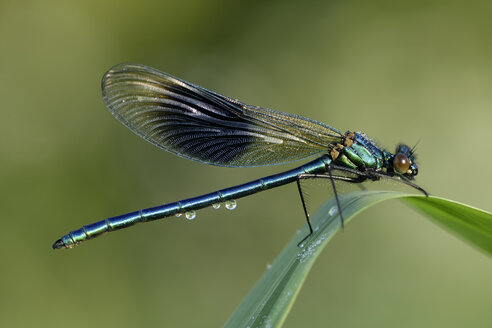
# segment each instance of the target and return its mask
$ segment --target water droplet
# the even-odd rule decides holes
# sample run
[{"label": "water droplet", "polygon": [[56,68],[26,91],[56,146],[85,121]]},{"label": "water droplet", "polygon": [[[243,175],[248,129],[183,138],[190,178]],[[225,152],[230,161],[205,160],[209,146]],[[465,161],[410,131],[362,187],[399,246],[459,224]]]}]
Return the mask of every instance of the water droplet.
[{"label": "water droplet", "polygon": [[182,213],[176,213],[175,216],[179,218],[180,217],[182,216]]},{"label": "water droplet", "polygon": [[336,215],[337,209],[334,205],[333,207],[331,207],[328,213],[330,216],[333,216],[335,213]]},{"label": "water droplet", "polygon": [[212,207],[215,209],[219,209],[221,206],[221,204],[219,203],[214,203],[216,204],[212,204]]},{"label": "water droplet", "polygon": [[185,217],[189,220],[193,220],[196,216],[196,212],[193,210],[185,212]]},{"label": "water droplet", "polygon": [[232,210],[236,208],[237,204],[238,203],[234,200],[229,200],[225,202],[225,207],[230,210]]},{"label": "water droplet", "polygon": [[268,271],[272,266],[272,264],[267,264],[266,267]]}]

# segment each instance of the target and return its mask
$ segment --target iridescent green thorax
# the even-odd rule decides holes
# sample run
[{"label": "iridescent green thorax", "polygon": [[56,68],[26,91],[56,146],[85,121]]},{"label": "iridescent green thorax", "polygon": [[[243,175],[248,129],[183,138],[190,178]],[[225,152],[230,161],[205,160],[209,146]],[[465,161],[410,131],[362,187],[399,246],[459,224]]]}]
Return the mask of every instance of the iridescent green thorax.
[{"label": "iridescent green thorax", "polygon": [[334,145],[332,150],[330,153],[334,162],[352,169],[365,171],[367,169],[372,169],[379,172],[384,166],[385,162],[385,158],[384,154],[374,142],[368,138],[365,134],[356,132],[356,133],[348,131],[345,135],[345,139],[343,143]]}]

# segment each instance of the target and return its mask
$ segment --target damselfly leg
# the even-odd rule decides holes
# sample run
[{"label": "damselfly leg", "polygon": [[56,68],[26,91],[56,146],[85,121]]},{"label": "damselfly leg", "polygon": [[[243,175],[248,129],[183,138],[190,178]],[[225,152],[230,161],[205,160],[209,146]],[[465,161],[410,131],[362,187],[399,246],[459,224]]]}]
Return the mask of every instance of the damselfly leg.
[{"label": "damselfly leg", "polygon": [[[420,191],[426,196],[429,194],[422,188],[403,177],[396,176],[373,171],[362,172],[348,168],[338,166],[334,165],[326,166],[327,173],[317,174],[299,174],[297,181],[297,185],[302,204],[309,230],[309,233],[298,243],[298,247],[313,234],[313,230],[302,189],[300,181],[307,179],[330,179],[331,185],[336,201],[340,217],[341,227],[343,230],[344,226],[344,218],[342,209],[335,183],[335,180],[340,181],[357,184],[362,188],[365,189],[361,183],[370,180],[374,181],[379,180],[382,178],[389,179],[395,181],[402,182],[407,185]],[[353,176],[333,175],[332,171],[333,169],[346,172],[355,175]]]}]

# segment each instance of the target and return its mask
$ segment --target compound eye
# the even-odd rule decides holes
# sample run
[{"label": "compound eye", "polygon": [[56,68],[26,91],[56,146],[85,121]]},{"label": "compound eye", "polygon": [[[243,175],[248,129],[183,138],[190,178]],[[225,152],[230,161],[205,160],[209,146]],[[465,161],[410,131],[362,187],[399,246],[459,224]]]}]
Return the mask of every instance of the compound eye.
[{"label": "compound eye", "polygon": [[404,153],[399,153],[394,157],[393,164],[394,170],[401,174],[403,174],[407,173],[409,169],[411,164],[410,160],[407,155],[403,154]]}]

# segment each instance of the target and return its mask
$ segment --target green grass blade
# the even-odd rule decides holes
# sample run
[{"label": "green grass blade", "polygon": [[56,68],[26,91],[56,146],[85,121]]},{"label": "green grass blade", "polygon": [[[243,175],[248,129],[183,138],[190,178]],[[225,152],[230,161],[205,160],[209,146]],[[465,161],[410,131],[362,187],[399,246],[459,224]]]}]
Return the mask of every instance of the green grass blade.
[{"label": "green grass blade", "polygon": [[492,255],[492,214],[460,203],[436,197],[430,197],[428,198],[417,196],[401,198],[402,200],[411,205],[423,213],[430,219],[447,230],[486,252],[488,255]]},{"label": "green grass blade", "polygon": [[[334,199],[329,199],[311,219],[315,232],[304,244],[300,249],[297,244],[307,233],[307,225],[295,236],[252,290],[228,321],[224,327],[280,327],[284,321],[311,267],[322,250],[340,227],[340,220]],[[377,191],[359,191],[340,195],[340,199],[346,223],[361,211],[384,200],[399,198],[403,198],[407,203],[421,211],[447,229],[492,255],[492,214],[457,203],[438,198],[418,196],[399,192]]]}]

